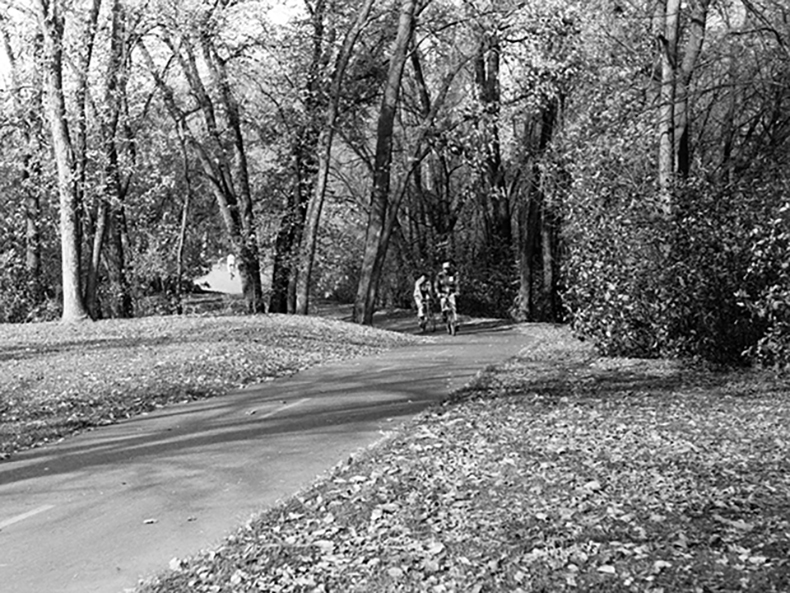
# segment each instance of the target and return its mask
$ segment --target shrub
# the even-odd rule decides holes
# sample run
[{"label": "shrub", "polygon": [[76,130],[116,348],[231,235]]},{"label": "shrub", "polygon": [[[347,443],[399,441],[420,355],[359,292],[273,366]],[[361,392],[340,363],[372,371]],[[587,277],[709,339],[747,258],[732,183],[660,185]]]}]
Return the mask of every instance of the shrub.
[{"label": "shrub", "polygon": [[752,358],[768,365],[787,360],[790,349],[790,234],[787,230],[789,206],[780,212],[784,218],[768,222],[764,194],[716,190],[712,187],[696,181],[677,191],[678,207],[670,220],[644,214],[657,211],[649,197],[612,203],[593,218],[587,211],[570,219],[566,235],[567,247],[565,304],[571,312],[573,327],[578,334],[592,338],[604,354],[646,357],[669,356],[690,356],[722,364],[740,364]]},{"label": "shrub", "polygon": [[785,193],[784,201],[775,210],[768,223],[755,225],[751,233],[750,261],[742,288],[738,293],[739,304],[753,316],[754,323],[762,329],[761,337],[745,351],[750,359],[762,365],[787,369],[790,365],[790,200]]}]

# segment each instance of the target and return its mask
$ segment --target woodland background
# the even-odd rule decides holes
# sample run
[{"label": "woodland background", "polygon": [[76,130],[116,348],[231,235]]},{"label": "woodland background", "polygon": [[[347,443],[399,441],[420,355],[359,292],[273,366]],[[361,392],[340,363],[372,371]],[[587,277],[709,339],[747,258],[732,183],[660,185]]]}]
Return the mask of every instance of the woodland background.
[{"label": "woodland background", "polygon": [[354,303],[354,320],[370,325],[376,307],[408,306],[414,276],[451,256],[462,273],[462,312],[537,321],[565,321],[606,354],[637,356],[692,356],[718,363],[758,363],[782,368],[790,361],[790,10],[783,0],[311,0],[289,3],[253,0],[0,0],[3,65],[0,122],[0,321],[81,320],[181,312],[194,279],[229,252],[237,257],[247,311],[307,314],[317,297]]}]

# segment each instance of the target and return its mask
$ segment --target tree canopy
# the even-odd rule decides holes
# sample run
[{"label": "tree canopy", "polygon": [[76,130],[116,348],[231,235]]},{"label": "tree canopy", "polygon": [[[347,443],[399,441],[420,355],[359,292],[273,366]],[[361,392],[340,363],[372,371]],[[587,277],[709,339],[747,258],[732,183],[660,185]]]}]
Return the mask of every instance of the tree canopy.
[{"label": "tree canopy", "polygon": [[354,301],[356,320],[369,324],[377,307],[408,306],[415,277],[453,258],[462,274],[459,307],[462,313],[567,322],[607,353],[646,356],[695,356],[726,363],[753,361],[784,367],[790,359],[790,172],[790,30],[786,5],[778,0],[308,0],[37,0],[26,5],[0,0],[2,50],[0,132],[0,322],[56,318],[78,320],[179,312],[193,279],[230,252],[236,257],[248,312],[308,313],[316,297]]}]

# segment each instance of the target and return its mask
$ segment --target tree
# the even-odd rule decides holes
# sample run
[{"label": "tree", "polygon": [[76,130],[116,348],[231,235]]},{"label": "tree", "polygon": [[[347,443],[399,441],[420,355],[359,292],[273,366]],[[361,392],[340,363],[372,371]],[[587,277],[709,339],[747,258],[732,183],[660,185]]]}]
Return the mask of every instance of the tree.
[{"label": "tree", "polygon": [[61,319],[65,322],[75,322],[88,319],[88,313],[83,302],[81,285],[79,211],[78,172],[74,158],[74,148],[68,127],[63,82],[63,51],[65,20],[60,0],[37,0],[36,10],[43,41],[43,66],[46,97],[46,112],[51,133],[58,176],[58,188],[60,199],[60,218],[63,310]]},{"label": "tree", "polygon": [[[690,15],[682,14],[681,0],[666,0],[663,6],[659,2],[657,17],[657,40],[659,48],[661,65],[660,106],[658,126],[659,149],[658,156],[658,180],[665,214],[670,214],[673,206],[673,188],[678,174],[686,178],[690,171],[689,91],[689,87],[695,66],[702,49],[710,0],[696,0],[690,3]],[[685,47],[682,53],[679,49],[682,17],[688,21]]]},{"label": "tree", "polygon": [[330,80],[327,111],[316,146],[318,162],[314,192],[307,206],[305,226],[300,245],[296,289],[296,313],[304,315],[308,313],[310,291],[320,218],[327,190],[331,157],[336,125],[339,115],[346,71],[355,45],[368,20],[375,0],[365,0],[352,27],[347,32],[335,59]]},{"label": "tree", "polygon": [[492,248],[492,257],[489,261],[493,264],[512,260],[512,226],[511,207],[502,159],[500,133],[501,90],[500,73],[502,47],[497,27],[480,31],[475,58],[475,77],[476,95],[480,105],[479,133],[482,138],[481,189],[485,243]]},{"label": "tree", "polygon": [[105,161],[104,186],[99,197],[94,220],[94,234],[86,288],[86,302],[92,317],[97,318],[101,313],[98,301],[99,269],[108,233],[113,253],[108,260],[111,280],[114,285],[114,310],[117,317],[129,317],[133,314],[129,283],[126,271],[126,259],[123,236],[126,225],[126,219],[124,202],[129,180],[125,180],[121,162],[121,154],[124,144],[129,147],[131,140],[129,131],[125,142],[122,138],[122,129],[130,130],[122,124],[123,113],[126,100],[131,54],[130,39],[131,33],[128,29],[129,16],[121,0],[113,0],[111,10],[110,44],[101,115],[100,130],[101,143]]},{"label": "tree", "polygon": [[552,167],[551,163],[557,137],[562,131],[563,116],[568,99],[578,87],[584,72],[582,54],[582,23],[595,20],[584,11],[597,9],[566,1],[531,3],[505,16],[503,37],[508,61],[516,75],[505,101],[512,105],[513,116],[519,123],[516,147],[510,166],[507,186],[514,202],[518,230],[517,251],[518,291],[510,313],[518,319],[557,321],[562,315],[559,294],[561,208],[561,187],[565,182],[563,171]]},{"label": "tree", "polygon": [[[190,140],[216,200],[228,239],[235,253],[248,312],[257,313],[265,311],[260,273],[258,234],[253,205],[253,197],[240,104],[231,85],[229,60],[232,53],[218,46],[222,43],[213,30],[220,10],[232,6],[223,1],[212,8],[194,15],[194,19],[185,30],[176,24],[180,15],[173,15],[170,26],[160,25],[163,39],[189,88],[195,101],[195,109],[201,114],[203,127],[206,133],[205,142],[200,142],[195,132],[189,132]],[[150,53],[146,49],[144,53],[150,71],[174,120],[189,130],[188,109],[177,106],[174,89],[166,83],[163,72],[159,72]]]},{"label": "tree", "polygon": [[[391,51],[387,80],[384,88],[378,120],[376,136],[376,145],[370,206],[360,281],[354,308],[354,318],[357,322],[370,325],[372,321],[379,282],[384,259],[388,247],[385,235],[389,206],[394,123],[404,68],[418,6],[417,0],[402,0],[397,32]],[[394,212],[389,212],[389,216],[394,216]]]},{"label": "tree", "polygon": [[276,313],[296,312],[297,308],[299,262],[298,257],[309,202],[316,183],[319,138],[321,126],[334,126],[334,122],[322,122],[322,115],[332,106],[327,106],[326,90],[323,83],[328,58],[326,44],[326,0],[318,0],[310,11],[311,41],[312,47],[303,93],[304,113],[292,136],[291,154],[293,161],[293,171],[295,179],[287,196],[286,208],[281,220],[275,241],[269,311]]}]

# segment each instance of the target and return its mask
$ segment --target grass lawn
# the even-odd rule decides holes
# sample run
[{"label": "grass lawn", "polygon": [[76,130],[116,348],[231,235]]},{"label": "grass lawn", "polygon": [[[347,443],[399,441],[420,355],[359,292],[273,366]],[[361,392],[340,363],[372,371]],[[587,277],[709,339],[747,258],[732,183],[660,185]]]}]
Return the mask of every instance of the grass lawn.
[{"label": "grass lawn", "polygon": [[667,362],[598,358],[587,345],[571,339],[566,329],[535,325],[536,345],[410,423],[396,436],[336,468],[326,479],[245,525],[218,548],[185,560],[138,590],[142,593],[209,592],[472,592],[501,591],[528,592],[790,592],[790,382],[764,373],[715,373]]},{"label": "grass lawn", "polygon": [[354,357],[413,342],[415,338],[329,319],[278,315],[260,316],[217,316],[151,317],[71,325],[51,323],[0,326],[0,461],[20,450],[43,444],[87,428],[110,423],[172,403],[213,397],[248,384],[267,381],[327,361]]}]

